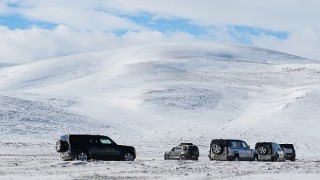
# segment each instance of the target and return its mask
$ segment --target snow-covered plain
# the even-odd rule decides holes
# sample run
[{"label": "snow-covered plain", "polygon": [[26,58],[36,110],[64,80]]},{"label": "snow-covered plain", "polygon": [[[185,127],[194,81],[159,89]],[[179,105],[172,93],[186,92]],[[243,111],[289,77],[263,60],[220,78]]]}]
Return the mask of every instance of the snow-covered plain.
[{"label": "snow-covered plain", "polygon": [[[189,44],[160,44],[73,55],[21,65],[0,65],[0,179],[89,179],[123,179],[177,179],[181,178],[194,179],[234,178],[243,179],[299,179],[303,178],[316,179],[320,178],[320,62],[265,49],[240,46],[209,43],[191,43]],[[54,144],[59,136],[68,133],[84,133],[108,135],[120,144],[133,145],[137,150],[137,159],[133,162],[106,162],[102,161],[84,162],[67,162],[60,160],[54,149]],[[214,138],[226,138],[243,139],[253,147],[257,141],[273,141],[281,143],[293,143],[297,151],[297,161],[273,163],[263,162],[225,162],[209,161],[207,157],[210,141]],[[181,142],[192,142],[200,147],[200,161],[163,161],[163,153]]]}]

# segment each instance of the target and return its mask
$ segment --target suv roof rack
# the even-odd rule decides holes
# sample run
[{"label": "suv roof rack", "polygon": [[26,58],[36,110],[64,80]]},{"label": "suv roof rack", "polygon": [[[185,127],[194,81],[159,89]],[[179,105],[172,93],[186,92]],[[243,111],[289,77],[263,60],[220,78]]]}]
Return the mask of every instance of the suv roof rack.
[{"label": "suv roof rack", "polygon": [[195,144],[191,143],[180,143],[180,145],[190,145],[191,146]]}]

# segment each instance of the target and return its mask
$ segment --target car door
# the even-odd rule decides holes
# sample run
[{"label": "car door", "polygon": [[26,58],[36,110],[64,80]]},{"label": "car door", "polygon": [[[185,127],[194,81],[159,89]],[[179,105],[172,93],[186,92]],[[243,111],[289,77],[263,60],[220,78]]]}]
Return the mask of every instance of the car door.
[{"label": "car door", "polygon": [[180,159],[181,153],[182,155],[183,147],[179,146],[177,148],[176,146],[175,155],[175,159]]},{"label": "car door", "polygon": [[173,148],[172,149],[169,153],[169,159],[175,159],[175,147]]},{"label": "car door", "polygon": [[277,145],[278,150],[279,160],[285,160],[285,152],[282,147],[279,146],[281,145]]},{"label": "car door", "polygon": [[98,138],[97,147],[99,150],[99,155],[100,159],[107,160],[117,160],[121,159],[121,148],[110,139],[109,137],[102,136]]},{"label": "car door", "polygon": [[241,151],[239,152],[240,158],[240,159],[245,160],[252,160],[254,158],[254,154],[252,153],[254,153],[252,149],[250,149],[250,145],[249,147],[246,143],[247,142],[241,141]]}]

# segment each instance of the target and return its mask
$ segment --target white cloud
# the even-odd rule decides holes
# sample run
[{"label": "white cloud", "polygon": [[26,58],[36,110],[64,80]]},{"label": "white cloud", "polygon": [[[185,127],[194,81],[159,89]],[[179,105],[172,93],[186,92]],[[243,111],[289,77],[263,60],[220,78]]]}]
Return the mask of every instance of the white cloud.
[{"label": "white cloud", "polygon": [[[245,38],[253,45],[285,52],[320,60],[320,53],[317,48],[320,44],[320,12],[319,14],[320,0],[261,0],[257,1],[247,0],[171,0],[114,0],[110,1],[90,0],[57,0],[53,1],[33,0],[0,0],[0,15],[17,14],[34,21],[56,24],[56,29],[43,29],[38,27],[12,30],[5,27],[0,27],[0,62],[13,63],[28,62],[57,56],[91,51],[95,51],[141,44],[173,41],[196,40],[212,40],[221,42],[242,43],[236,36]],[[152,14],[152,18],[166,18],[170,19],[181,18],[206,29],[208,33],[193,35],[180,31],[162,32],[150,30],[137,22],[128,18],[128,16],[136,16],[142,13]],[[247,32],[234,31],[230,32],[230,26],[237,25],[247,27],[254,27],[288,33],[288,39],[279,38],[266,34],[251,34]],[[113,33],[118,30],[129,31],[120,36]],[[9,7],[8,3],[14,6]]]},{"label": "white cloud", "polygon": [[238,25],[284,31],[310,26],[320,29],[320,13],[318,13],[320,5],[320,0],[310,0],[306,1],[302,0],[261,0],[257,1],[247,0],[200,0],[196,1],[192,0],[129,0],[114,0],[110,1],[88,0],[78,1],[80,0],[58,0],[52,1],[30,0],[18,1],[20,0],[10,0],[19,4],[19,8],[16,8],[17,12],[27,17],[53,23],[62,24],[82,29],[91,28],[90,30],[99,29],[99,25],[105,28],[109,26],[113,28],[139,28],[138,25],[119,15],[135,15],[143,12],[152,14],[154,17],[177,18],[181,18],[188,19],[196,23],[209,26],[214,25]]},{"label": "white cloud", "polygon": [[301,56],[306,57],[317,60],[320,60],[320,53],[319,49],[320,41],[320,29],[309,27],[305,27],[303,28],[298,30],[292,31],[288,33],[288,38],[286,39],[279,39],[269,35],[269,36],[264,34],[260,36],[258,36],[252,37],[252,43],[253,45],[263,47],[280,51]]},{"label": "white cloud", "polygon": [[199,0],[195,2],[194,0],[160,0],[162,1],[154,0],[114,0],[118,3],[113,3],[113,7],[119,9],[119,11],[134,13],[143,12],[148,12],[160,17],[177,17],[189,19],[202,24],[211,25],[229,25],[231,24],[264,28],[276,30],[285,30],[299,28],[312,25],[315,27],[320,27],[320,13],[318,13],[320,5],[320,0],[310,0],[306,1],[302,0],[261,0],[257,1],[247,0]]},{"label": "white cloud", "polygon": [[135,45],[139,45],[143,44],[176,41],[186,41],[195,40],[196,38],[186,33],[178,32],[168,34],[155,31],[151,31],[129,32],[121,36],[117,36],[112,33],[100,31],[91,32],[81,31],[76,31],[66,26],[61,25],[56,28],[51,30],[35,27],[25,30],[11,30],[5,27],[0,27],[0,51],[0,63],[25,63],[53,57],[78,53],[104,50],[113,48],[117,48]]}]

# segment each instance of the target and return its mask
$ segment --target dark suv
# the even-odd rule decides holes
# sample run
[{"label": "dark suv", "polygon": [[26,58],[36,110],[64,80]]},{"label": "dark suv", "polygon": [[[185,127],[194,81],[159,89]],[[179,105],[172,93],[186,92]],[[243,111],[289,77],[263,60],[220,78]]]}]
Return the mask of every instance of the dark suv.
[{"label": "dark suv", "polygon": [[63,160],[72,160],[77,159],[75,160],[85,161],[90,159],[109,160],[114,160],[133,161],[136,156],[135,148],[131,146],[118,145],[110,138],[106,136],[96,135],[85,135],[67,134],[69,135],[64,135],[60,137],[60,138],[56,143],[55,147],[57,152],[59,152],[60,156]]},{"label": "dark suv", "polygon": [[294,144],[280,144],[280,145],[283,149],[285,153],[285,158],[288,160],[295,161],[296,159],[296,154],[295,149],[293,145]]},{"label": "dark suv", "polygon": [[225,139],[214,139],[213,141],[212,139],[210,146],[209,155],[208,155],[210,160],[221,160],[236,161],[243,160],[252,161],[257,160],[257,155],[255,150],[254,149],[250,149],[250,147],[246,142],[241,140]]},{"label": "dark suv", "polygon": [[171,151],[167,152],[165,152],[164,157],[165,160],[172,159],[189,160],[198,160],[199,154],[199,150],[197,146],[192,143],[181,143],[181,144],[173,148],[172,149]]},{"label": "dark suv", "polygon": [[272,142],[258,142],[257,144],[256,142],[255,148],[258,154],[258,161],[285,161],[285,153],[280,145],[276,143]]}]

